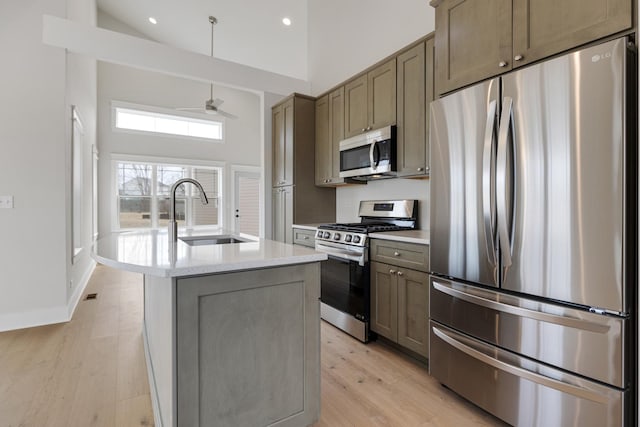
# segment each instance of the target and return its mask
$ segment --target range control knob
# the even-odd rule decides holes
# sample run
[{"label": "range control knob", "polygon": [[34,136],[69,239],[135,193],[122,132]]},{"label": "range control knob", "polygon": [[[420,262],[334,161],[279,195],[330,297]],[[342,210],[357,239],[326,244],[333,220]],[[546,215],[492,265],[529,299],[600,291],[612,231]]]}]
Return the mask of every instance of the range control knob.
[{"label": "range control knob", "polygon": [[361,237],[359,236],[353,236],[353,243],[360,243],[361,239]]},{"label": "range control knob", "polygon": [[348,234],[345,237],[345,242],[351,242],[352,240],[352,235]]},{"label": "range control knob", "polygon": [[318,238],[322,238],[323,236],[323,232],[321,231],[317,231],[317,233],[316,237]]},{"label": "range control knob", "polygon": [[331,235],[330,232],[326,232],[325,230],[324,235],[323,237],[326,238],[330,238]]},{"label": "range control knob", "polygon": [[333,235],[334,240],[340,240],[341,236],[341,234],[339,233],[334,233],[334,237]]}]

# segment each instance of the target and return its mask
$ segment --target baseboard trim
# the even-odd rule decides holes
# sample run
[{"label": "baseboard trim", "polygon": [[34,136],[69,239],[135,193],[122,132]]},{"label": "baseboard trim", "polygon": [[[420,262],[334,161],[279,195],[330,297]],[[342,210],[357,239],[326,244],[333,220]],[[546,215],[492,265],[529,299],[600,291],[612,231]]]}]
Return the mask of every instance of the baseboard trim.
[{"label": "baseboard trim", "polygon": [[74,291],[74,292],[69,300],[67,305],[68,309],[67,312],[68,316],[67,320],[71,320],[82,295],[84,292],[95,269],[97,264],[95,260],[90,259],[90,263],[88,267],[80,280],[79,284]]},{"label": "baseboard trim", "polygon": [[45,308],[43,309],[11,313],[0,315],[0,332],[60,323],[67,322],[70,320],[96,266],[96,262],[92,260],[82,277],[79,284],[66,305]]},{"label": "baseboard trim", "polygon": [[163,427],[162,417],[160,413],[158,393],[155,381],[155,377],[153,373],[153,367],[150,355],[148,340],[146,330],[146,325],[143,323],[142,333],[143,337],[144,352],[145,356],[148,375],[152,405],[154,416],[154,422],[156,427]]},{"label": "baseboard trim", "polygon": [[68,315],[68,308],[65,304],[64,306],[53,307],[37,310],[0,315],[0,332],[8,331],[27,328],[53,324],[66,322],[69,320]]}]

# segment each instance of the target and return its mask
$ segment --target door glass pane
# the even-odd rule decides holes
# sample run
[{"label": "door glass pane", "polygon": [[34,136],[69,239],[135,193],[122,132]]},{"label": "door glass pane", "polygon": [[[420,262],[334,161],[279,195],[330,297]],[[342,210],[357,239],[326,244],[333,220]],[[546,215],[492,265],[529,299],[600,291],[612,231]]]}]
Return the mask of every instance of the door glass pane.
[{"label": "door glass pane", "polygon": [[199,168],[194,168],[193,172],[193,176],[202,186],[207,196],[209,203],[206,205],[202,205],[200,194],[196,187],[191,188],[192,193],[191,207],[192,211],[193,225],[219,225],[219,175],[218,170]]},{"label": "door glass pane", "polygon": [[120,228],[142,228],[151,226],[151,209],[152,179],[152,169],[150,165],[131,163],[118,163],[118,207]]},{"label": "door glass pane", "polygon": [[236,177],[236,209],[235,213],[236,219],[236,230],[242,233],[249,234],[255,236],[259,236],[259,222],[260,218],[259,207],[259,187],[260,181],[258,173],[254,175],[244,174],[238,174]]}]

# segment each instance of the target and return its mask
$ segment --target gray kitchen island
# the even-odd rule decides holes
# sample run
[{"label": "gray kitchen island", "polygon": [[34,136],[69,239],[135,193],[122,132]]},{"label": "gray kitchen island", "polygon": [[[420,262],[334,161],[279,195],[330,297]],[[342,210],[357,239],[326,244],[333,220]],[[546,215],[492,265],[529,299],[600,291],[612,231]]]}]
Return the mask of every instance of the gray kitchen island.
[{"label": "gray kitchen island", "polygon": [[319,331],[320,262],[327,256],[306,248],[263,239],[255,240],[225,234],[226,241],[241,240],[235,243],[216,243],[201,236],[186,236],[174,243],[169,241],[166,232],[149,231],[111,234],[97,241],[93,253],[97,261],[111,267],[142,273],[144,277],[144,319],[143,336],[156,426],[307,426],[318,420],[320,408],[320,351]]}]

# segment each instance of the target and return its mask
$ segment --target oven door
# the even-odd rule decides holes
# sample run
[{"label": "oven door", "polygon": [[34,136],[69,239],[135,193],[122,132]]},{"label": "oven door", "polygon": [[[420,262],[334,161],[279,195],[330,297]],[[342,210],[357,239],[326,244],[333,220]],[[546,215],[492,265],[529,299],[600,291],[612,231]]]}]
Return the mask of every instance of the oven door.
[{"label": "oven door", "polygon": [[368,341],[370,305],[370,289],[369,284],[370,276],[369,263],[360,261],[356,254],[347,254],[333,248],[321,249],[316,241],[316,250],[327,253],[328,257],[326,261],[321,262],[321,317],[330,323],[364,342]]}]

